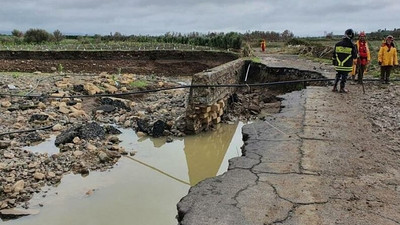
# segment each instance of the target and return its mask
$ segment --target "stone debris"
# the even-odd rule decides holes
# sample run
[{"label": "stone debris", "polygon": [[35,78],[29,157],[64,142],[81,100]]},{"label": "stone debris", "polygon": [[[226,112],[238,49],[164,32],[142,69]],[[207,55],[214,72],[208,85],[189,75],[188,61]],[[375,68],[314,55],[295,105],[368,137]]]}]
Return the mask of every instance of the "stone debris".
[{"label": "stone debris", "polygon": [[[180,89],[147,94],[112,97],[80,98],[72,98],[71,95],[90,95],[104,93],[121,93],[125,91],[135,91],[174,86],[187,85],[190,81],[182,82],[183,78],[173,78],[144,76],[133,74],[123,74],[119,77],[106,73],[95,76],[71,76],[65,79],[56,74],[52,76],[40,74],[21,77],[16,79],[11,76],[1,74],[0,78],[5,84],[12,83],[20,90],[27,91],[31,90],[28,84],[35,83],[38,78],[44,78],[32,94],[43,94],[43,97],[27,98],[10,98],[3,95],[0,99],[0,129],[2,133],[20,130],[26,130],[49,126],[52,128],[28,133],[18,133],[0,136],[0,210],[14,208],[27,201],[45,185],[55,186],[66,173],[87,173],[94,170],[105,170],[112,167],[122,155],[128,154],[133,156],[135,151],[128,151],[118,146],[118,138],[112,136],[120,133],[116,127],[121,126],[136,130],[139,137],[150,136],[166,136],[167,143],[173,141],[173,137],[185,135],[185,119],[188,89]],[[276,93],[267,93],[253,88],[252,92],[241,91],[236,95],[220,100],[215,104],[200,109],[195,115],[208,124],[211,130],[216,123],[257,119],[280,110],[280,99],[272,98]],[[383,130],[388,133],[396,133],[398,114],[393,108],[385,108],[385,102],[393,103],[399,96],[400,91],[393,86],[388,93],[376,94],[372,100],[373,108],[379,113],[370,119],[375,121],[374,130]],[[34,153],[21,149],[25,146],[47,139],[51,134],[56,136],[55,144],[60,148],[60,153],[51,155]],[[395,152],[400,144],[397,138],[389,144]],[[136,87],[131,84],[137,81],[145,81],[146,87]],[[367,95],[364,100],[367,106],[368,99]],[[385,95],[387,99],[380,101]],[[119,86],[114,84],[118,80]]]}]

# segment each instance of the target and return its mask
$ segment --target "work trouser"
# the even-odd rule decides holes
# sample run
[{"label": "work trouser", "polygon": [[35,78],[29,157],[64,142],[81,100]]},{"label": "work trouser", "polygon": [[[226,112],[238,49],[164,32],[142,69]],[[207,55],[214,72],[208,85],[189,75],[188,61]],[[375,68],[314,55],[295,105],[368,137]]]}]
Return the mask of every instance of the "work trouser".
[{"label": "work trouser", "polygon": [[389,83],[389,79],[391,71],[391,70],[393,66],[381,66],[381,82],[384,83]]},{"label": "work trouser", "polygon": [[360,63],[357,66],[358,82],[359,83],[361,84],[363,80],[364,73],[366,68],[366,65],[364,65]]},{"label": "work trouser", "polygon": [[345,88],[346,80],[347,82],[348,71],[337,71],[336,77],[335,80],[334,87],[336,88],[339,81],[340,79],[340,90],[343,90]]}]

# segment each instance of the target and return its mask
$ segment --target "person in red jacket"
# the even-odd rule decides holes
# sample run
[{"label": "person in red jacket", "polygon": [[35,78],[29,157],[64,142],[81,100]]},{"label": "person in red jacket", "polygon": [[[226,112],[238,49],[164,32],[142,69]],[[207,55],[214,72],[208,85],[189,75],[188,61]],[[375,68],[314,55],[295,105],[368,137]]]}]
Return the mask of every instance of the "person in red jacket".
[{"label": "person in red jacket", "polygon": [[357,79],[359,84],[362,84],[363,79],[367,66],[369,63],[371,59],[369,48],[368,44],[366,40],[366,36],[365,32],[360,32],[359,37],[359,38],[356,43],[357,48],[358,52],[358,58],[356,62],[357,70],[356,68],[357,76],[358,76]]},{"label": "person in red jacket", "polygon": [[261,48],[262,52],[265,52],[266,44],[265,40],[262,40],[261,43]]}]

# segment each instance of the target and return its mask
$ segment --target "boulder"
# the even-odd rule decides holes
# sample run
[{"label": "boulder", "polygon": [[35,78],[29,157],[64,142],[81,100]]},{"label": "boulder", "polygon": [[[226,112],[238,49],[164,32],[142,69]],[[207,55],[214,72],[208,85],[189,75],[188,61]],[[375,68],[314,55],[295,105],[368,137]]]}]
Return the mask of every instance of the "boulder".
[{"label": "boulder", "polygon": [[97,149],[98,148],[94,145],[90,143],[87,143],[86,148],[87,150],[92,151],[96,151]]},{"label": "boulder", "polygon": [[111,105],[105,104],[107,105],[102,105],[94,109],[94,112],[98,111],[102,111],[107,113],[112,112],[116,110],[116,107]]},{"label": "boulder", "polygon": [[155,122],[152,129],[152,136],[154,137],[158,137],[163,136],[164,131],[166,127],[167,127],[165,122],[160,120],[159,120]]},{"label": "boulder", "polygon": [[114,86],[106,83],[103,84],[103,85],[106,89],[108,93],[112,93],[113,94],[117,92],[118,90],[119,89]]},{"label": "boulder", "polygon": [[90,95],[92,95],[97,94],[102,92],[97,86],[92,83],[86,83],[84,86],[84,90]]},{"label": "boulder", "polygon": [[78,150],[76,151],[75,152],[74,150],[73,155],[78,158],[82,156],[83,154],[83,152]]},{"label": "boulder", "polygon": [[95,122],[90,122],[92,123],[85,124],[85,125],[81,127],[80,135],[79,136],[81,139],[90,140],[97,138],[104,139],[105,135],[105,130],[99,124]]},{"label": "boulder", "polygon": [[42,103],[44,102],[39,102],[37,106],[38,106],[39,109],[46,109],[46,104]]},{"label": "boulder", "polygon": [[81,126],[77,126],[79,127],[73,127],[63,132],[57,136],[55,141],[55,145],[58,146],[61,144],[70,143],[73,141],[74,137],[80,136],[79,135]]},{"label": "boulder", "polygon": [[115,135],[123,133],[122,132],[113,126],[109,125],[108,125],[104,126],[104,127],[106,134],[111,134]]},{"label": "boulder", "polygon": [[105,129],[95,122],[91,122],[83,125],[79,125],[71,128],[63,132],[59,135],[56,137],[55,144],[57,146],[61,144],[70,143],[72,143],[74,138],[78,137],[81,139],[90,140],[98,138],[103,139],[104,139],[106,132],[105,134]]},{"label": "boulder", "polygon": [[64,128],[63,127],[61,124],[57,124],[53,126],[52,129],[54,131],[60,131]]},{"label": "boulder", "polygon": [[69,113],[69,116],[75,118],[86,117],[86,118],[88,117],[85,111],[83,110],[78,110],[72,107],[71,106],[71,111],[73,112]]},{"label": "boulder", "polygon": [[101,151],[100,153],[99,151],[98,157],[101,163],[102,161],[102,163],[110,161],[111,159],[105,152]]},{"label": "boulder", "polygon": [[0,141],[0,149],[5,149],[11,146],[11,141],[9,141],[3,140],[5,141]]},{"label": "boulder", "polygon": [[137,129],[138,133],[140,130],[140,132],[149,133],[150,127],[149,129],[149,125],[147,121],[142,119],[138,119],[137,122]]},{"label": "boulder", "polygon": [[35,172],[37,173],[33,173],[35,174],[33,175],[36,180],[43,180],[45,178],[45,174],[39,172]]},{"label": "boulder", "polygon": [[40,121],[44,121],[48,119],[49,117],[48,115],[44,114],[34,114],[30,117],[29,122]]},{"label": "boulder", "polygon": [[35,131],[21,137],[22,142],[29,142],[31,143],[35,142],[39,142],[43,140],[43,139],[38,132]]},{"label": "boulder", "polygon": [[50,171],[49,173],[48,171],[47,177],[51,179],[55,177],[57,175],[55,173]]},{"label": "boulder", "polygon": [[24,189],[25,184],[24,180],[20,180],[18,181],[13,185],[13,189],[14,193],[18,193]]},{"label": "boulder", "polygon": [[14,154],[9,152],[4,152],[3,154],[4,158],[5,158],[8,159],[6,158],[10,159],[14,158]]},{"label": "boulder", "polygon": [[11,106],[12,105],[11,102],[7,101],[3,101],[2,103],[1,101],[1,106],[7,108]]},{"label": "boulder", "polygon": [[73,91],[78,92],[83,92],[84,90],[84,85],[80,84],[76,84],[78,85],[73,85]]},{"label": "boulder", "polygon": [[124,109],[127,111],[131,111],[131,108],[129,106],[129,101],[124,99],[113,98],[109,97],[103,97],[101,100],[101,104],[104,105],[111,105],[117,108]]},{"label": "boulder", "polygon": [[58,111],[64,114],[69,114],[70,112],[70,111],[69,107],[65,106],[61,106],[60,104],[59,109]]}]

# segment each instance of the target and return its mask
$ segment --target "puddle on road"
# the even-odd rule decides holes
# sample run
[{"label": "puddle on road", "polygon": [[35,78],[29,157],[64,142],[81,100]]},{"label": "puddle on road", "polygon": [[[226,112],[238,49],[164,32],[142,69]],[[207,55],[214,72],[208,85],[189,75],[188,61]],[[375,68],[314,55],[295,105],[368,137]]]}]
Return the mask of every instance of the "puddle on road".
[{"label": "puddle on road", "polygon": [[[30,209],[40,209],[40,214],[3,222],[8,225],[14,224],[23,225],[41,225],[45,224],[60,225],[80,224],[91,225],[107,225],[112,224],[125,225],[141,225],[178,224],[175,218],[177,214],[176,205],[182,197],[186,195],[190,187],[202,180],[224,173],[228,167],[228,159],[241,155],[240,148],[243,144],[241,130],[243,123],[234,125],[220,124],[217,130],[200,134],[195,136],[188,136],[181,139],[176,139],[171,143],[166,143],[164,138],[138,138],[132,129],[120,129],[124,132],[118,137],[123,141],[119,144],[129,151],[138,151],[134,157],[122,157],[114,168],[106,172],[92,172],[86,178],[79,175],[65,175],[58,187],[45,187],[43,192],[36,195],[30,202]],[[40,145],[28,148],[33,151],[43,152],[44,147]],[[43,203],[43,207],[38,206]]]},{"label": "puddle on road", "polygon": [[59,153],[59,149],[54,144],[56,137],[57,136],[53,135],[51,137],[37,145],[27,146],[23,148],[25,149],[33,152],[44,153],[48,153],[49,156],[55,154]]}]

